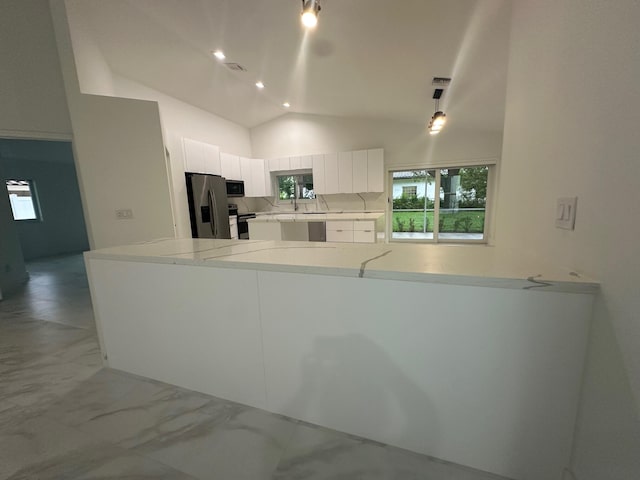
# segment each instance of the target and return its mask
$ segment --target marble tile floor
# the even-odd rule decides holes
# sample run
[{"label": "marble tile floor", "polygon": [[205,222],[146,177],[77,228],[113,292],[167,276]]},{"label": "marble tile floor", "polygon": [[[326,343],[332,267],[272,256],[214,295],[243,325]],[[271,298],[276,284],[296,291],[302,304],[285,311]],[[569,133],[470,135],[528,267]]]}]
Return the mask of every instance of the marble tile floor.
[{"label": "marble tile floor", "polygon": [[0,479],[85,479],[225,479],[234,480],[353,479],[496,480],[500,477],[459,466],[173,386],[102,367],[83,262],[80,254],[29,263],[30,280],[24,289],[0,302]]}]

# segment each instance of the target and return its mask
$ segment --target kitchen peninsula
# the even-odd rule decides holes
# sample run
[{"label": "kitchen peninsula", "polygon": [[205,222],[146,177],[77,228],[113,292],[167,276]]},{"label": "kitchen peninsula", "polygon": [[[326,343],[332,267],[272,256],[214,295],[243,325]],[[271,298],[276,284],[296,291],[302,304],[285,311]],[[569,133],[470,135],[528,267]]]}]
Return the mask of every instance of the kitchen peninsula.
[{"label": "kitchen peninsula", "polygon": [[85,256],[102,352],[109,366],[472,467],[514,478],[555,478],[569,457],[593,297],[598,283],[523,254],[486,246],[456,246],[174,239],[87,252]]}]

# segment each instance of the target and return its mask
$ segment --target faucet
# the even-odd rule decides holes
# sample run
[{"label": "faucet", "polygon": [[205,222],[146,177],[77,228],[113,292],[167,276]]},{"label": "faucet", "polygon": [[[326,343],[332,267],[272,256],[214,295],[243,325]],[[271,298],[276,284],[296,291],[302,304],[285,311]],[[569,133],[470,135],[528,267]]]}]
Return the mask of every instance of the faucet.
[{"label": "faucet", "polygon": [[294,212],[298,210],[297,198],[298,192],[298,187],[299,189],[298,183],[296,178],[294,185],[294,196],[293,198]]}]

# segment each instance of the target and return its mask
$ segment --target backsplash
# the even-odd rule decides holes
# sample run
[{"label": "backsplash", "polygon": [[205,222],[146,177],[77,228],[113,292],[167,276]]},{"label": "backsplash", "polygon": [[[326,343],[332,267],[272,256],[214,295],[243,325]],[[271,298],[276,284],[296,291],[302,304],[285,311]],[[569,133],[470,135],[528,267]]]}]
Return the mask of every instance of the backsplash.
[{"label": "backsplash", "polygon": [[[315,201],[298,203],[298,211],[325,211],[329,212],[352,211],[383,211],[386,207],[386,196],[382,193],[364,193],[360,194],[344,194],[318,195]],[[288,202],[284,203],[279,203],[272,197],[261,197],[253,198],[245,197],[232,199],[233,203],[237,203],[239,212],[241,213],[250,212],[288,212],[293,211],[293,204]]]}]

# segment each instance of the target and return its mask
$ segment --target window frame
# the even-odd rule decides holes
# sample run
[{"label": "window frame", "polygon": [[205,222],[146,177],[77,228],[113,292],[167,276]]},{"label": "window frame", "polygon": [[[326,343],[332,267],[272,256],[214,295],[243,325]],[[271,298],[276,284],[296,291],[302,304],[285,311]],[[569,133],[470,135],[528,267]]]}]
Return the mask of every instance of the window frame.
[{"label": "window frame", "polygon": [[[9,178],[5,180],[5,186],[10,204],[13,221],[17,222],[34,223],[38,223],[43,221],[42,211],[41,209],[35,181],[31,179],[25,179]],[[28,182],[30,197],[32,204],[35,218],[29,218],[19,219],[15,218],[15,213],[11,201],[8,182]]]},{"label": "window frame", "polygon": [[[277,205],[282,205],[293,204],[293,199],[281,199],[279,193],[279,177],[290,177],[288,176],[300,177],[306,175],[311,175],[313,180],[313,174],[312,169],[299,169],[301,170],[281,171],[273,172],[274,198],[274,203]],[[318,194],[314,191],[315,198],[311,199],[305,198],[296,198],[296,204],[312,204],[317,202]]]},{"label": "window frame", "polygon": [[[497,161],[493,159],[489,160],[484,160],[455,163],[449,163],[422,165],[394,166],[386,169],[389,194],[387,200],[385,237],[388,243],[438,244],[474,244],[487,245],[491,243],[493,227],[492,220],[493,216],[494,200],[496,193]],[[433,238],[405,238],[393,238],[393,173],[397,172],[417,170],[436,171],[435,184],[436,199],[434,197],[434,227],[439,225],[440,203],[439,197],[441,185],[441,170],[452,169],[472,168],[487,167],[487,187],[483,235],[483,239],[459,239],[439,238],[440,233],[435,227],[433,233]]]}]

